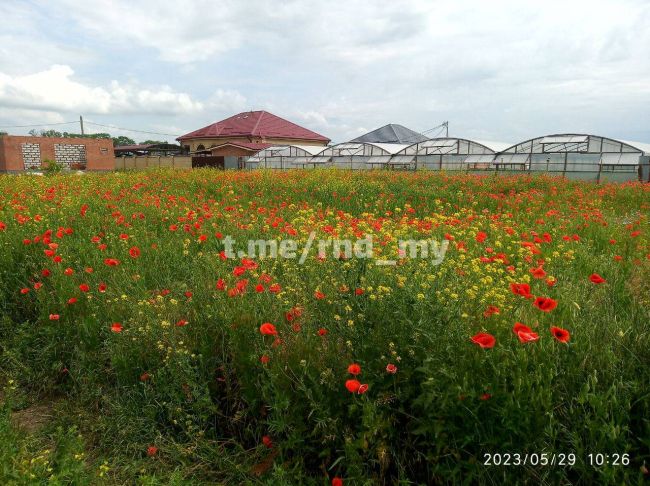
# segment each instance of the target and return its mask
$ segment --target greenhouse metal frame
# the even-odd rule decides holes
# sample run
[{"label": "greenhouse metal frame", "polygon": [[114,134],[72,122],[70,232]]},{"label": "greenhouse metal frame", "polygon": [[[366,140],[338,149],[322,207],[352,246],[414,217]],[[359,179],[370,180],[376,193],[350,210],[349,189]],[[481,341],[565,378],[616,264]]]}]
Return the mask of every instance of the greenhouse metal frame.
[{"label": "greenhouse metal frame", "polygon": [[543,172],[562,175],[573,179],[625,181],[638,179],[640,166],[644,163],[645,150],[631,143],[600,136],[583,134],[554,134],[535,138],[522,142],[496,154],[492,165],[495,171],[518,172]]}]

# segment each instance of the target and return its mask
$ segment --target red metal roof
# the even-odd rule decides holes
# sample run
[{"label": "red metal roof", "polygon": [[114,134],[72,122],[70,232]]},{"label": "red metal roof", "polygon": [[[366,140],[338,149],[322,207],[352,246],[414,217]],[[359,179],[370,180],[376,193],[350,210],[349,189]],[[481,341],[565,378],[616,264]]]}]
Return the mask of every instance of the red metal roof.
[{"label": "red metal roof", "polygon": [[274,138],[283,138],[329,142],[328,138],[265,111],[244,112],[194,131],[177,138],[180,141],[187,139],[204,138],[247,137]]},{"label": "red metal roof", "polygon": [[262,143],[240,142],[236,141],[234,142],[228,142],[209,148],[210,151],[218,149],[223,147],[229,145],[242,148],[256,152],[267,148],[273,145],[269,143]]}]

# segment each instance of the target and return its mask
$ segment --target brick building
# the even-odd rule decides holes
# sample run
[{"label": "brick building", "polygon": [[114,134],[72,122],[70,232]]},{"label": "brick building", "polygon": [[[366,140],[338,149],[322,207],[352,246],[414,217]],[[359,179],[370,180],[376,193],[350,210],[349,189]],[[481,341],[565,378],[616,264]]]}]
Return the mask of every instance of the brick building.
[{"label": "brick building", "polygon": [[30,169],[40,170],[44,166],[43,161],[52,160],[68,168],[75,170],[113,170],[115,165],[112,139],[64,138],[4,135],[0,137],[0,172],[18,172]]},{"label": "brick building", "polygon": [[244,160],[259,151],[274,145],[315,145],[324,147],[331,141],[326,137],[266,111],[251,111],[241,113],[189,133],[177,138],[185,151],[193,154],[193,166],[213,166],[229,168],[241,168]]}]

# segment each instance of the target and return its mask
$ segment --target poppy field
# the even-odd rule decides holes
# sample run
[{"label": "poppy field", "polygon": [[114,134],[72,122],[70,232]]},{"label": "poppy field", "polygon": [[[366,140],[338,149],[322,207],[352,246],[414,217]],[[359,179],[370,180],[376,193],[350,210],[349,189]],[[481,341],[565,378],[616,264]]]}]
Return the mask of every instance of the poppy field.
[{"label": "poppy field", "polygon": [[[0,483],[5,484],[358,484],[640,484],[649,478],[650,459],[650,184],[597,184],[546,177],[453,175],[433,172],[262,171],[242,172],[201,169],[190,171],[117,172],[105,174],[0,177]],[[317,239],[373,239],[372,259],[311,250],[304,259],[228,255],[223,241],[228,235],[244,249],[246,240],[294,240],[300,254],[313,234]],[[440,262],[408,256],[396,242],[409,239],[444,242],[446,251]]]}]

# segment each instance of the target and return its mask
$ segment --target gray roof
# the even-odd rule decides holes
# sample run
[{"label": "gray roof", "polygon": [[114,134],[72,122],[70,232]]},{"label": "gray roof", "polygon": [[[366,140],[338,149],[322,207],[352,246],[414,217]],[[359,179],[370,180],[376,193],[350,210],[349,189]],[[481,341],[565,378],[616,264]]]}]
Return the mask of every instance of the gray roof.
[{"label": "gray roof", "polygon": [[429,139],[426,136],[398,124],[388,124],[350,141],[350,142],[373,143],[387,143],[410,144],[421,142]]}]

